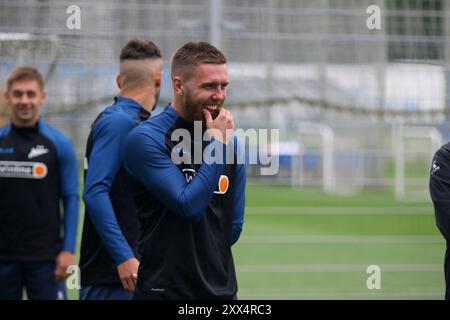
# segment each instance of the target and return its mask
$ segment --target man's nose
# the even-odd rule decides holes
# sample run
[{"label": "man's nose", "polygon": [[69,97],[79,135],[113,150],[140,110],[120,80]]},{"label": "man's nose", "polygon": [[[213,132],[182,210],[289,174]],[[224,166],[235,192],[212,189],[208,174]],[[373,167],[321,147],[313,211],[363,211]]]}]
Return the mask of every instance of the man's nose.
[{"label": "man's nose", "polygon": [[19,100],[21,104],[28,104],[30,100],[27,94],[25,93],[21,95],[20,100]]},{"label": "man's nose", "polygon": [[224,101],[226,98],[226,89],[219,88],[214,92],[213,97],[213,99],[216,101]]}]

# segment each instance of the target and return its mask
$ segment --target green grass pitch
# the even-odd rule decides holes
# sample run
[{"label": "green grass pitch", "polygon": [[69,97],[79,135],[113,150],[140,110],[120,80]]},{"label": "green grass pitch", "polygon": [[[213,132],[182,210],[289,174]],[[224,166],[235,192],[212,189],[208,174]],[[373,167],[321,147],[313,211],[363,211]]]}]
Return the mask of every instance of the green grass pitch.
[{"label": "green grass pitch", "polygon": [[[445,290],[443,268],[445,244],[435,225],[433,209],[430,202],[398,202],[391,195],[383,192],[366,192],[350,196],[339,196],[327,195],[319,191],[308,191],[283,187],[249,185],[247,189],[246,210],[244,229],[240,239],[233,249],[237,273],[240,299],[443,299]],[[366,273],[368,265],[378,265],[381,270],[381,288],[369,290],[366,283],[370,274]],[[69,291],[69,298],[76,299],[78,295],[76,291]]]}]

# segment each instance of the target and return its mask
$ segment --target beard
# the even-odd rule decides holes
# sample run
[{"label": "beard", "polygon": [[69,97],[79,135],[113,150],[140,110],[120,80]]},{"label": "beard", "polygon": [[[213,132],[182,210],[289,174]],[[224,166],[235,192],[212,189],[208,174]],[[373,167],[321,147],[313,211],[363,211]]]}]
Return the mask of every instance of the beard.
[{"label": "beard", "polygon": [[[184,98],[184,106],[186,111],[187,117],[189,122],[202,121],[205,125],[205,119],[202,110],[205,109],[211,114],[212,119],[215,119],[218,115],[222,107],[223,102],[213,102],[209,100],[204,102],[193,99],[191,95],[186,91]],[[218,107],[213,108],[207,107],[214,105]]]}]

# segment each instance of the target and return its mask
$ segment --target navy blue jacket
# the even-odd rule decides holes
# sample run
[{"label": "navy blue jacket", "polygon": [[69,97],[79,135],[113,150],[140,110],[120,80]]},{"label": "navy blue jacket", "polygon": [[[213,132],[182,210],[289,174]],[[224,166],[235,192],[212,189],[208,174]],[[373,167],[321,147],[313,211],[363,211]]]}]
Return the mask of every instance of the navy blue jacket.
[{"label": "navy blue jacket", "polygon": [[[134,192],[141,222],[141,231],[140,252],[142,257],[137,282],[136,299],[200,299],[233,298],[237,291],[237,284],[231,247],[238,239],[244,222],[245,191],[245,164],[225,164],[211,163],[207,159],[214,149],[221,150],[224,155],[227,147],[219,141],[205,142],[192,140],[190,145],[182,151],[170,137],[175,129],[185,129],[193,135],[193,125],[184,121],[169,104],[162,113],[143,123],[129,134],[126,144],[125,155],[125,166],[132,177],[138,181]],[[200,148],[206,156],[201,163],[195,164],[193,153],[196,143],[201,143]],[[172,152],[185,154],[188,160],[177,165],[172,160]],[[237,144],[229,143],[230,148],[235,148]]]},{"label": "navy blue jacket", "polygon": [[123,167],[124,149],[124,142],[129,132],[150,115],[141,105],[132,99],[124,97],[117,97],[114,104],[106,108],[97,118],[94,122],[87,142],[85,168],[85,186],[83,196],[86,207],[86,212],[82,238],[80,264],[82,285],[94,285],[115,284],[120,285],[120,281],[117,271],[117,265],[133,257],[139,258],[137,250],[139,234],[139,222],[131,191],[129,178]]},{"label": "navy blue jacket", "polygon": [[[0,129],[0,260],[53,260],[61,250],[75,252],[78,217],[78,170],[74,149],[69,139],[56,129],[40,119],[35,127],[17,127],[12,124]],[[62,199],[64,210],[64,236],[61,238],[61,220],[60,203]]]}]

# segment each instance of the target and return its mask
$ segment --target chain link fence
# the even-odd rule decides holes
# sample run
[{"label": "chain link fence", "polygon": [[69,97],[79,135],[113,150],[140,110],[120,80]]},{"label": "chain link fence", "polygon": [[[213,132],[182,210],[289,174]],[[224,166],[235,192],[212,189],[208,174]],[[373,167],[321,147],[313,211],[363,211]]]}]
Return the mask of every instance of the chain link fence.
[{"label": "chain link fence", "polygon": [[[323,171],[319,143],[314,142],[309,149],[302,148],[300,123],[311,122],[331,129],[334,135],[332,176],[339,189],[351,190],[366,186],[396,188],[395,145],[382,142],[389,140],[394,126],[409,125],[438,128],[445,140],[450,136],[446,128],[449,101],[450,31],[450,2],[442,0],[362,0],[235,0],[95,1],[1,0],[0,5],[0,76],[3,80],[16,65],[29,64],[38,67],[46,76],[48,101],[43,110],[47,119],[68,133],[75,142],[80,159],[84,152],[86,137],[91,123],[97,113],[112,101],[112,97],[118,93],[114,80],[118,67],[118,54],[128,38],[139,36],[151,38],[158,44],[164,55],[164,80],[159,109],[171,99],[169,61],[174,50],[185,42],[196,39],[209,40],[222,49],[228,58],[231,82],[229,89],[228,106],[233,112],[238,126],[244,128],[280,128],[280,171],[276,181],[297,185],[323,184]],[[420,163],[428,161],[434,150],[419,147],[425,154],[412,152],[417,144],[404,148],[409,162]],[[67,23],[69,5],[80,8],[80,29],[69,29]],[[374,5],[379,8],[380,28],[369,28],[371,19],[377,18],[376,12],[367,9]],[[3,105],[1,112],[3,122],[7,121],[7,108]],[[294,157],[302,151],[309,150],[300,158]],[[254,179],[264,179],[255,173]],[[343,180],[350,182],[339,187]],[[418,184],[424,184],[426,176]]]}]

